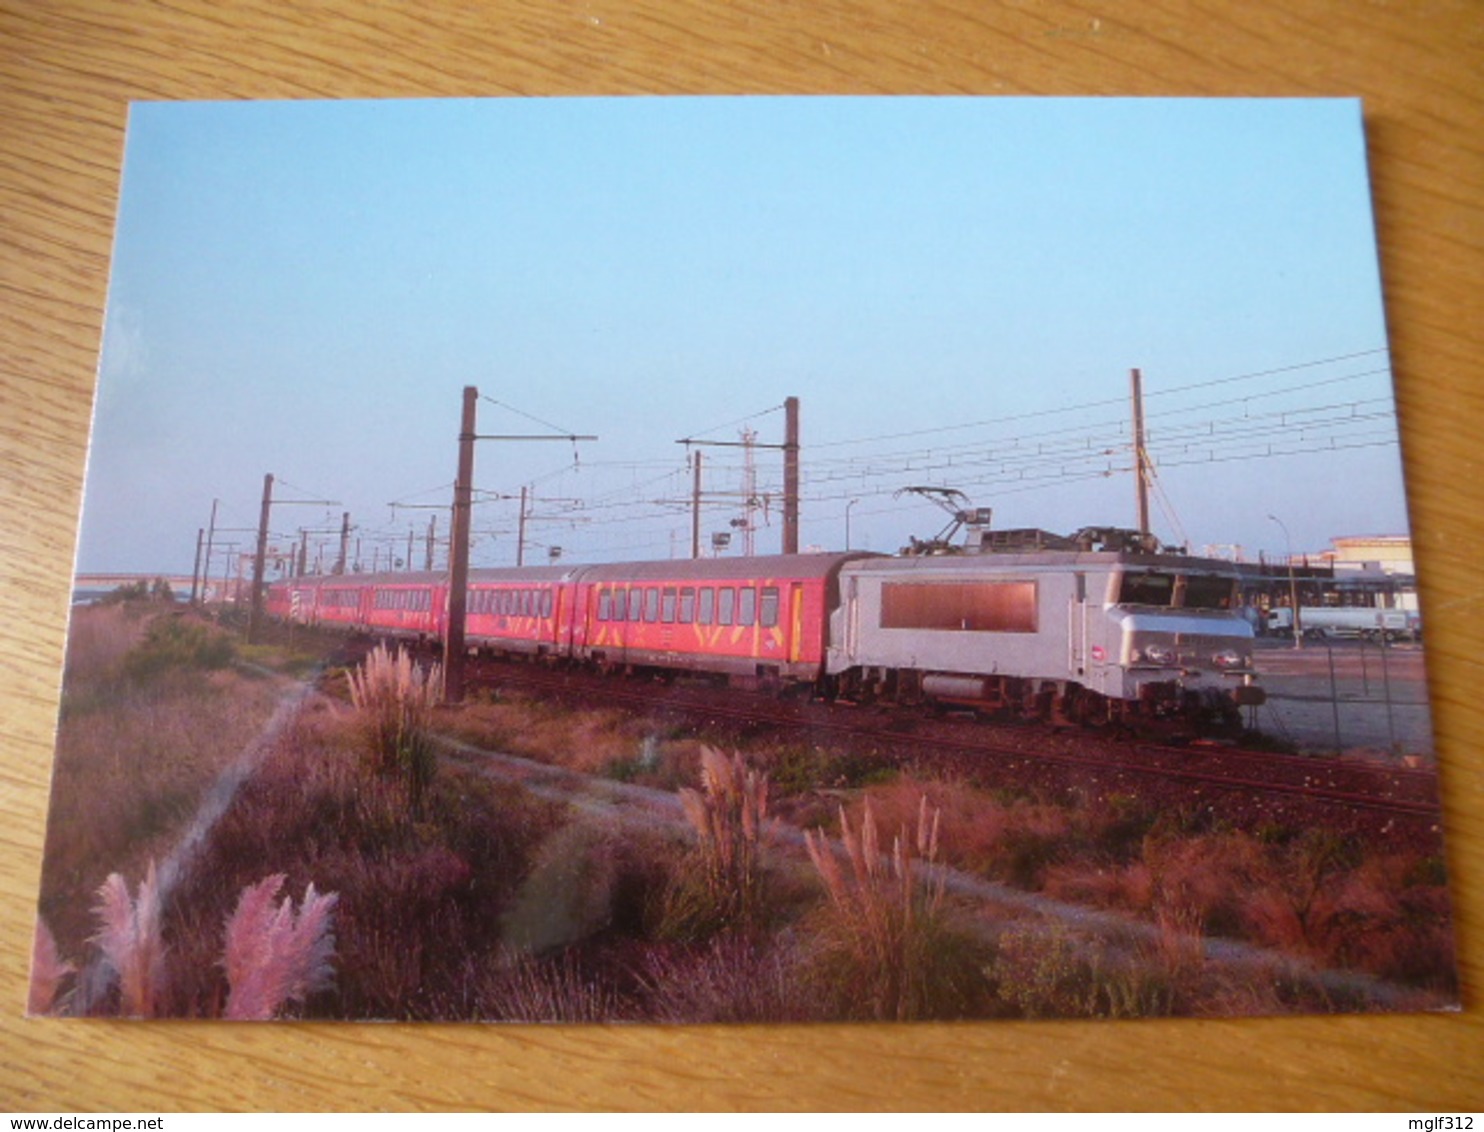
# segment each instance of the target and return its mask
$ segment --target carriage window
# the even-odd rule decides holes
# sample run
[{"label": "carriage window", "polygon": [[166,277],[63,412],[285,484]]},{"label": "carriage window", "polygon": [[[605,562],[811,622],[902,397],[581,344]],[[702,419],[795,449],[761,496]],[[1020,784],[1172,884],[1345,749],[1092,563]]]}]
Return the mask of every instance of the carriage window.
[{"label": "carriage window", "polygon": [[757,589],[750,587],[744,587],[739,590],[737,624],[744,626],[752,626],[755,621]]},{"label": "carriage window", "polygon": [[661,604],[660,619],[662,623],[673,623],[675,619],[677,593],[674,587],[665,587],[661,595]]},{"label": "carriage window", "polygon": [[553,592],[550,588],[546,588],[541,593],[541,616],[545,618],[550,618],[553,612],[554,602]]},{"label": "carriage window", "polygon": [[659,591],[657,587],[650,587],[644,590],[644,607],[643,620],[647,622],[654,622],[658,620],[659,604]]},{"label": "carriage window", "polygon": [[681,624],[689,624],[694,620],[695,604],[695,592],[694,588],[687,587],[680,590],[678,620]]},{"label": "carriage window", "polygon": [[762,627],[769,628],[775,627],[778,623],[779,599],[779,591],[777,587],[764,587],[761,592],[761,598],[759,622]]},{"label": "carriage window", "polygon": [[715,591],[711,588],[705,588],[700,591],[697,623],[704,625],[711,625],[713,620],[715,601]]},{"label": "carriage window", "polygon": [[612,606],[611,595],[611,591],[605,590],[598,591],[597,606],[597,611],[596,616],[598,621],[605,622],[609,620]]},{"label": "carriage window", "polygon": [[631,622],[641,622],[641,615],[643,599],[643,589],[635,587],[629,591],[627,620]]},{"label": "carriage window", "polygon": [[723,587],[718,591],[719,595],[717,615],[717,623],[721,625],[732,625],[733,617],[735,598],[735,590],[729,587]]}]

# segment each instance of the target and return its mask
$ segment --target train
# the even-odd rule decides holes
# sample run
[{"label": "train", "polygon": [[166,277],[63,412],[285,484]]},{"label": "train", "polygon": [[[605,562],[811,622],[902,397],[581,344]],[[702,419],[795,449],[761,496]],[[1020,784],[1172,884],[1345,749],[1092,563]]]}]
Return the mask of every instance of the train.
[{"label": "train", "polygon": [[[1253,665],[1253,627],[1236,609],[1238,576],[1230,563],[1127,546],[899,557],[851,552],[470,570],[467,590],[465,636],[468,650],[670,678],[688,673],[740,686],[795,691],[860,703],[885,701],[1018,715],[1090,725],[1169,717],[1240,726],[1242,709],[1266,700]],[[449,607],[447,575],[411,572],[296,577],[269,586],[267,614],[297,624],[330,626],[428,643],[443,641]]]}]

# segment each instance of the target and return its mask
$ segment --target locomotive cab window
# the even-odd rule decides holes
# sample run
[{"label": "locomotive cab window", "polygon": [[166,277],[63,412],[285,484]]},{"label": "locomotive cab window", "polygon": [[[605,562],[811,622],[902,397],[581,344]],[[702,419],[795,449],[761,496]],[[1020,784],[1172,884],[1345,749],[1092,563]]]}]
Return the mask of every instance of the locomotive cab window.
[{"label": "locomotive cab window", "polygon": [[1214,576],[1176,574],[1157,571],[1127,571],[1121,575],[1118,582],[1116,604],[1211,610],[1232,609],[1236,584],[1233,579]]},{"label": "locomotive cab window", "polygon": [[1185,608],[1213,610],[1223,610],[1232,608],[1236,581],[1230,578],[1207,576],[1189,575],[1182,578],[1183,584],[1179,591],[1180,597],[1179,604]]},{"label": "locomotive cab window", "polygon": [[1176,578],[1173,574],[1149,571],[1129,571],[1122,574],[1119,581],[1116,603],[1121,604],[1169,607],[1173,604]]}]

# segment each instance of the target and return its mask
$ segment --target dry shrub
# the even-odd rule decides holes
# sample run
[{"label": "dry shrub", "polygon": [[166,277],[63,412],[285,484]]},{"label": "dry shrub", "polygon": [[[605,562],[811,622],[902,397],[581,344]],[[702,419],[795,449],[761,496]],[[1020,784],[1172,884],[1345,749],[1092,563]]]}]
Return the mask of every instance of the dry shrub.
[{"label": "dry shrub", "polygon": [[1144,954],[1130,958],[1116,954],[1104,944],[1078,939],[1061,923],[1015,926],[1001,933],[988,974],[998,999],[1020,1016],[1030,1018],[1141,1017],[1169,1015],[1178,1011],[1182,997],[1180,976]]},{"label": "dry shrub", "polygon": [[585,939],[608,925],[612,920],[619,869],[618,846],[612,833],[584,823],[573,823],[556,830],[533,852],[531,868],[502,919],[502,937],[510,948],[520,952],[540,953]]},{"label": "dry shrub", "polygon": [[699,949],[650,949],[643,979],[650,1016],[656,1021],[689,1024],[718,1023],[791,1022],[818,1020],[826,1005],[814,1000],[798,954],[789,943],[731,934],[715,938]]},{"label": "dry shrub", "polygon": [[606,710],[572,711],[551,703],[516,694],[502,694],[492,700],[469,702],[447,720],[447,731],[478,746],[491,748],[587,774],[600,774],[633,758],[643,739],[632,722],[622,712]]},{"label": "dry shrub", "polygon": [[161,910],[155,866],[151,860],[145,879],[138,886],[137,898],[130,895],[127,884],[118,873],[111,874],[98,891],[95,912],[101,928],[93,940],[100,948],[111,975],[117,976],[119,988],[119,1014],[129,1017],[155,1017],[165,989],[165,949],[161,933]]},{"label": "dry shrub", "polygon": [[79,607],[73,609],[68,630],[64,683],[64,694],[73,698],[87,697],[102,685],[119,678],[122,660],[139,643],[145,629],[140,619],[121,605]]},{"label": "dry shrub", "polygon": [[1230,833],[1181,838],[1152,836],[1145,840],[1143,862],[1152,877],[1151,911],[1156,915],[1173,915],[1207,933],[1234,934],[1243,926],[1244,910],[1254,893],[1260,890],[1269,877],[1269,864],[1263,846],[1249,835]]},{"label": "dry shrub", "polygon": [[274,1017],[291,1003],[303,1003],[309,995],[331,985],[334,936],[330,920],[338,897],[333,893],[319,895],[311,882],[297,911],[288,895],[279,905],[274,902],[287,877],[280,872],[244,889],[232,916],[226,921],[223,963],[230,989],[224,1016],[231,1020],[266,1020]]},{"label": "dry shrub", "polygon": [[920,797],[914,828],[902,827],[887,854],[883,852],[873,807],[867,798],[858,832],[841,809],[841,837],[850,869],[842,869],[825,835],[806,831],[806,847],[829,896],[831,916],[823,930],[814,974],[828,985],[828,993],[845,1015],[890,1020],[961,1016],[971,1010],[970,1000],[978,983],[977,964],[964,939],[949,929],[944,904],[946,878],[938,862],[940,814]]},{"label": "dry shrub", "polygon": [[1030,889],[1040,888],[1048,868],[1066,853],[1078,832],[1074,816],[1064,808],[1027,801],[1001,802],[984,791],[957,780],[902,780],[865,791],[880,821],[888,827],[904,827],[912,821],[923,796],[940,816],[943,842],[949,849],[948,863],[965,870]]},{"label": "dry shrub", "polygon": [[1247,931],[1260,942],[1328,964],[1364,970],[1385,978],[1450,990],[1454,986],[1451,908],[1445,885],[1419,880],[1413,857],[1397,854],[1373,857],[1347,869],[1344,856],[1331,840],[1310,836],[1288,846],[1282,858],[1282,870],[1269,885],[1254,893],[1244,908]]},{"label": "dry shrub", "polygon": [[1142,862],[1124,866],[1080,860],[1048,866],[1043,875],[1043,891],[1055,899],[1138,912],[1148,910],[1153,903],[1154,881],[1150,868]]},{"label": "dry shrub", "polygon": [[542,959],[526,955],[505,955],[495,969],[483,977],[479,995],[480,1003],[479,1016],[493,1021],[587,1023],[623,1020],[630,1012],[613,988],[586,974],[574,955],[565,952],[554,957]]}]

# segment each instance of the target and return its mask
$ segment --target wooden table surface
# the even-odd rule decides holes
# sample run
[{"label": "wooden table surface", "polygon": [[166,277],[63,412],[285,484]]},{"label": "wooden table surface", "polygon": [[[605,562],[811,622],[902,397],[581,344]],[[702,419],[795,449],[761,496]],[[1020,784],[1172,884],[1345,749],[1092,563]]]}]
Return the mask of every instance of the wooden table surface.
[{"label": "wooden table surface", "polygon": [[[734,0],[404,2],[327,0],[304,4],[207,0],[0,0],[0,818],[0,1111],[382,1108],[1271,1108],[1455,1110],[1484,1104],[1484,1056],[1478,1000],[1484,951],[1484,713],[1480,707],[1480,537],[1484,256],[1484,5],[1477,0],[1287,0],[1283,3],[1055,0]],[[767,1028],[270,1026],[22,1020],[73,545],[129,100],[644,93],[1364,96],[1399,407],[1423,594],[1466,996],[1473,1006],[1460,1015],[1269,1020]]]}]

